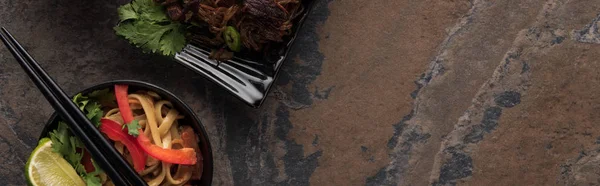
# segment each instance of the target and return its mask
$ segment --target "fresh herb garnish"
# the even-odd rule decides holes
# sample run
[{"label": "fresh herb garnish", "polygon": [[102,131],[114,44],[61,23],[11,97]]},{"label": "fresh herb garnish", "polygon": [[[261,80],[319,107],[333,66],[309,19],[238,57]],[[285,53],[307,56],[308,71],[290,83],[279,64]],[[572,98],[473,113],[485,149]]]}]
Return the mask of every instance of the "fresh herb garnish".
[{"label": "fresh herb garnish", "polygon": [[[95,171],[91,173],[87,173],[84,166],[81,162],[83,157],[84,145],[78,138],[72,135],[68,129],[68,125],[64,122],[60,121],[56,129],[50,132],[49,136],[52,142],[52,147],[54,151],[62,155],[65,160],[69,163],[84,180],[89,185],[101,185],[101,181],[97,175],[103,172],[99,166],[98,167],[92,159],[92,162],[95,168]],[[94,124],[98,127],[100,124],[100,120],[103,116],[103,112],[100,107],[97,101],[81,94],[77,94],[73,99],[73,101],[80,109],[86,113],[86,117]],[[101,92],[95,94],[100,96]]]},{"label": "fresh herb garnish", "polygon": [[104,172],[95,162],[92,158],[92,165],[93,165],[95,170],[92,172],[82,176],[87,186],[101,186],[101,181],[98,175]]},{"label": "fresh herb garnish", "polygon": [[138,120],[133,120],[131,123],[122,125],[123,130],[125,128],[129,129],[128,130],[128,134],[133,135],[131,136],[137,137],[139,134],[139,129],[141,129],[141,127]]},{"label": "fresh herb garnish", "polygon": [[186,43],[185,38],[185,31],[180,23],[170,21],[164,11],[163,7],[157,4],[155,4],[153,0],[135,0],[128,4],[124,5],[118,8],[118,12],[120,19],[120,23],[114,28],[117,34],[124,37],[136,46],[153,53],[159,53],[166,56],[172,56],[176,53],[182,50]]},{"label": "fresh herb garnish", "polygon": [[80,109],[81,110],[83,111],[85,107],[89,101],[88,97],[84,96],[80,93],[76,95],[75,95],[73,99],[73,101]]},{"label": "fresh herb garnish", "polygon": [[97,100],[97,102],[101,105],[110,106],[114,106],[116,105],[116,101],[114,93],[110,91],[110,89],[106,88],[108,89],[97,90],[90,93],[87,96],[92,99]]},{"label": "fresh herb garnish", "polygon": [[[100,105],[96,100],[90,100],[90,97],[86,96],[84,96],[80,93],[73,98],[73,102],[79,107],[81,111],[84,111],[88,113],[86,115],[97,128],[100,124],[100,119],[101,119],[103,115],[103,111],[101,110]],[[101,97],[102,96],[101,92],[95,92],[95,96]]]},{"label": "fresh herb garnish", "polygon": [[50,132],[50,136],[52,143],[52,147],[54,151],[58,153],[63,155],[68,162],[75,167],[77,167],[76,166],[75,162],[79,162],[80,159],[77,159],[76,156],[70,157],[68,157],[77,154],[75,149],[73,148],[72,141],[70,138],[71,136],[70,132],[69,132],[67,124],[63,122],[59,122],[58,125],[57,129],[54,130]]},{"label": "fresh herb garnish", "polygon": [[92,102],[94,103],[89,104],[85,107],[85,111],[88,113],[86,115],[89,120],[97,127],[99,127],[100,123],[100,121],[103,115],[103,111],[100,109],[100,105],[96,102]]},{"label": "fresh herb garnish", "polygon": [[84,181],[85,181],[87,186],[101,186],[101,180],[97,175],[99,174],[88,174],[84,176],[83,177]]}]

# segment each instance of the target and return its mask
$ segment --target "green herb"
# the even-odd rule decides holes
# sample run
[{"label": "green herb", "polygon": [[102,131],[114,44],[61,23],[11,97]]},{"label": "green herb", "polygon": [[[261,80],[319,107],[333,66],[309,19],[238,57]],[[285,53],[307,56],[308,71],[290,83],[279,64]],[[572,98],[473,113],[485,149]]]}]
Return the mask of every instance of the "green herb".
[{"label": "green herb", "polygon": [[[67,124],[63,122],[58,122],[58,128],[50,132],[50,136],[52,143],[52,147],[54,151],[60,154],[64,155],[75,154],[75,149],[72,148],[70,137],[71,137]],[[69,160],[73,158],[64,158],[70,163],[72,162]]]},{"label": "green herb", "polygon": [[141,129],[141,125],[140,127],[138,120],[133,120],[132,122],[128,124],[125,124],[121,127],[123,128],[127,127],[128,131],[128,134],[133,135],[131,136],[137,137],[139,134],[139,129]]},{"label": "green herb", "polygon": [[103,170],[97,165],[93,159],[92,158],[92,163],[95,169],[93,172],[87,174],[82,176],[87,186],[101,186],[101,181],[99,177],[97,176],[102,173],[103,173]]},{"label": "green herb", "polygon": [[77,104],[80,109],[81,110],[87,112],[86,116],[87,116],[96,127],[99,127],[100,123],[100,119],[102,118],[103,114],[103,112],[100,107],[102,107],[98,104],[96,100],[89,99],[93,96],[96,96],[92,98],[101,98],[106,99],[108,98],[103,98],[101,92],[94,91],[93,94],[89,94],[92,95],[92,96],[84,96],[80,93],[76,95],[73,99],[73,102]]},{"label": "green herb", "polygon": [[85,174],[85,169],[81,162],[83,155],[81,152],[77,152],[77,148],[83,148],[83,144],[75,137],[70,134],[67,124],[63,122],[59,122],[57,129],[50,132],[50,136],[52,143],[52,147],[54,151],[62,155],[65,160],[80,174]]},{"label": "green herb", "polygon": [[124,21],[132,19],[139,19],[137,12],[134,10],[132,4],[126,4],[118,8],[118,12],[120,20],[120,21]]},{"label": "green herb", "polygon": [[172,56],[176,53],[182,50],[185,45],[185,31],[179,23],[170,21],[167,16],[163,7],[153,2],[153,0],[135,0],[128,4],[124,5],[118,8],[118,12],[120,19],[120,23],[114,28],[117,34],[124,37],[137,47],[141,48],[145,51],[155,53],[159,53],[166,56]]},{"label": "green herb", "polygon": [[100,105],[96,102],[92,102],[91,104],[86,105],[85,110],[87,113],[86,115],[89,120],[97,127],[99,127],[101,122],[100,121],[103,115],[103,111],[100,109]]},{"label": "green herb", "polygon": [[[64,122],[60,120],[56,129],[50,132],[49,136],[52,142],[52,147],[54,151],[62,155],[65,160],[69,163],[84,180],[89,185],[101,185],[101,180],[96,176],[104,171],[92,161],[95,168],[95,171],[91,173],[87,173],[81,161],[83,156],[84,145],[78,138],[72,135],[68,129],[68,125]],[[100,105],[95,99],[90,99],[90,97],[77,94],[73,99],[73,101],[80,109],[86,113],[86,117],[92,121],[97,127],[100,125],[100,120],[103,115]],[[99,91],[94,95],[100,95]],[[80,152],[76,151],[81,148]]]},{"label": "green herb", "polygon": [[65,159],[72,165],[78,173],[85,173],[85,167],[80,163],[83,156],[83,152],[81,152],[77,153],[77,149],[83,149],[84,147],[81,141],[76,138],[77,137],[71,136],[70,137],[70,144],[71,146],[70,151],[75,152],[65,156]]},{"label": "green herb", "polygon": [[73,99],[73,101],[80,109],[81,110],[83,111],[85,107],[89,101],[88,97],[84,96],[80,93],[76,95],[75,95]]},{"label": "green herb", "polygon": [[94,91],[89,94],[88,95],[89,98],[97,100],[99,104],[103,105],[112,106],[116,106],[116,99],[114,93],[110,91],[111,90],[107,88],[107,89],[98,90]]},{"label": "green herb", "polygon": [[87,186],[101,186],[101,179],[96,175],[88,174],[84,176],[83,177],[84,181],[85,181]]}]

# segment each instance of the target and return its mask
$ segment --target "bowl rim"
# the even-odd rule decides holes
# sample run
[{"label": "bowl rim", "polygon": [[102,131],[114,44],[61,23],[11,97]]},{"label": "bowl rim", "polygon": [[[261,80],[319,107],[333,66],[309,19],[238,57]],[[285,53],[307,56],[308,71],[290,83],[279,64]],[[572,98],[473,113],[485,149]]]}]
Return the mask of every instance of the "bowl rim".
[{"label": "bowl rim", "polygon": [[[199,131],[195,131],[202,134],[195,134],[200,137],[204,137],[206,141],[207,153],[208,157],[203,155],[203,168],[202,179],[206,178],[208,185],[212,185],[213,176],[214,170],[214,163],[213,158],[212,149],[209,136],[205,129],[204,125],[191,108],[183,101],[178,97],[171,92],[165,89],[151,83],[146,82],[137,80],[110,80],[112,81],[107,81],[90,86],[82,90],[78,91],[69,97],[71,98],[80,93],[85,94],[90,93],[93,91],[102,89],[109,88],[113,85],[118,84],[125,84],[130,85],[144,89],[152,90],[160,95],[166,95],[170,101],[175,102],[179,105],[184,109],[183,113],[189,113],[193,120],[197,121]],[[47,136],[50,131],[50,127],[58,117],[58,115],[55,111],[49,118],[47,122],[46,122],[38,140],[43,138]]]}]

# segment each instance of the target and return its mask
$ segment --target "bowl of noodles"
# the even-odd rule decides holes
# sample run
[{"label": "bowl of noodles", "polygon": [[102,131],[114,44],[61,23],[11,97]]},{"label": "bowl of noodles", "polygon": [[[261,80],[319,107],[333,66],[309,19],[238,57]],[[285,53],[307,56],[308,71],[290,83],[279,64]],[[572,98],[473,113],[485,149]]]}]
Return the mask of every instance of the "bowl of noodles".
[{"label": "bowl of noodles", "polygon": [[[150,185],[211,185],[213,176],[213,160],[211,147],[207,133],[202,124],[191,108],[169,91],[149,83],[131,80],[120,80],[99,84],[83,90],[74,96],[73,100],[93,123],[96,122],[99,129],[109,141],[113,142],[115,148],[135,169],[142,178]],[[55,112],[45,126],[39,139],[50,138],[54,149],[63,149],[69,147],[61,147],[55,144],[72,147],[71,151],[55,150],[72,165],[87,185],[114,185],[93,161],[89,154],[71,133]],[[159,149],[150,150],[145,146],[157,146],[163,149],[178,151],[179,154],[166,154]],[[115,131],[131,135],[120,139]],[[129,106],[128,111],[124,110],[123,101]],[[135,138],[143,145],[130,145],[136,142]],[[147,144],[142,144],[141,137],[145,140]],[[121,129],[110,131],[111,127]],[[194,159],[193,163],[184,159]],[[189,154],[188,158],[180,154]]]}]

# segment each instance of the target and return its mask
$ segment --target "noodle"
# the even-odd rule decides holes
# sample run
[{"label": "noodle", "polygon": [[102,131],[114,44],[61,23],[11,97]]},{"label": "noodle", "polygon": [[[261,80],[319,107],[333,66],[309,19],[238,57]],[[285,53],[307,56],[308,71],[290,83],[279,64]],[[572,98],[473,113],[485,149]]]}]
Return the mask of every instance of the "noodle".
[{"label": "noodle", "polygon": [[158,123],[160,123],[159,128],[158,130],[160,135],[163,136],[167,134],[173,123],[177,117],[179,113],[174,109],[170,109],[167,114],[163,119],[161,112],[163,106],[170,103],[166,101],[159,101],[155,106],[155,112],[158,117],[157,118]]},{"label": "noodle", "polygon": [[[148,167],[143,171],[139,174],[142,176],[144,176],[154,171],[158,168],[160,164],[157,163]],[[157,160],[156,162],[158,162]]]},{"label": "noodle", "polygon": [[173,124],[173,125],[170,130],[171,134],[171,135],[173,138],[174,139],[181,139],[180,135],[177,128],[179,127],[179,125],[177,121],[176,120]]},{"label": "noodle", "polygon": [[[176,185],[180,185],[184,183],[191,178],[191,171],[187,171],[183,169],[189,169],[189,166],[185,166],[179,165],[176,172],[174,177],[172,176],[171,171],[167,171],[166,177],[168,182],[171,184]],[[183,147],[183,140],[179,139],[175,139],[171,141],[171,146],[180,145],[178,146]]]},{"label": "noodle", "polygon": [[[152,143],[166,149],[173,148],[179,149],[185,147],[185,143],[181,137],[178,119],[184,118],[173,106],[171,102],[164,100],[157,94],[153,92],[139,92],[128,95],[130,107],[143,132],[138,135],[144,135],[148,137]],[[167,163],[148,156],[146,160],[145,169],[139,173],[150,186],[165,185],[184,185],[191,179],[193,170],[191,166],[187,166]],[[105,113],[104,118],[112,120],[122,125],[124,124],[123,119],[118,108],[112,108]],[[125,147],[121,142],[115,142],[114,146],[120,154],[122,154],[131,164],[131,156]],[[101,174],[102,185],[114,185],[106,175]]]},{"label": "noodle", "polygon": [[[166,172],[168,172],[170,168],[170,164],[168,163],[162,162],[162,169],[159,175],[153,179],[149,181],[148,180],[148,185],[151,186],[158,185],[163,182],[163,181],[165,178]],[[168,135],[163,138],[162,137],[162,142],[164,142],[163,148],[170,148],[171,146],[171,137],[172,136]]]},{"label": "noodle", "polygon": [[158,127],[157,122],[154,111],[154,105],[150,103],[150,100],[145,96],[137,94],[130,94],[128,97],[136,99],[141,103],[143,109],[146,114],[148,120],[147,121],[150,128],[151,134],[154,144],[155,144],[159,146],[163,146],[163,145],[162,141],[158,132]]}]

